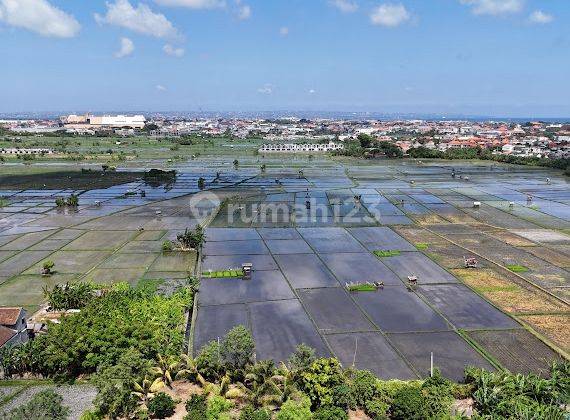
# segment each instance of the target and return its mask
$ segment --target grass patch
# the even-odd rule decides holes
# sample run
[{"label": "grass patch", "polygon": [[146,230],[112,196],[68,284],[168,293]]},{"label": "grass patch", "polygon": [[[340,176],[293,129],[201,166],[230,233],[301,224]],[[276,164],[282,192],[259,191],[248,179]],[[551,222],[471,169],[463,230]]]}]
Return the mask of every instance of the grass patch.
[{"label": "grass patch", "polygon": [[418,250],[427,250],[429,248],[429,244],[427,243],[416,243],[415,246]]},{"label": "grass patch", "polygon": [[348,287],[348,291],[353,292],[375,292],[377,289],[377,287],[373,285],[369,284],[358,284],[354,285],[349,285]]},{"label": "grass patch", "polygon": [[402,253],[400,251],[396,250],[377,250],[372,252],[378,257],[387,257],[398,256]]},{"label": "grass patch", "polygon": [[9,201],[5,199],[0,198],[0,208],[5,207],[9,205]]},{"label": "grass patch", "polygon": [[243,270],[239,269],[240,270],[227,270],[211,271],[207,271],[202,273],[202,276],[206,278],[233,278],[240,277],[238,278],[244,277],[244,273]]},{"label": "grass patch", "polygon": [[144,279],[144,278],[139,280],[136,286],[136,289],[141,290],[147,290],[153,293],[155,293],[160,285],[164,283],[166,281],[163,279]]},{"label": "grass patch", "polygon": [[530,270],[526,267],[521,265],[513,264],[515,265],[507,265],[506,267],[511,271],[517,273],[524,273],[529,271]]}]

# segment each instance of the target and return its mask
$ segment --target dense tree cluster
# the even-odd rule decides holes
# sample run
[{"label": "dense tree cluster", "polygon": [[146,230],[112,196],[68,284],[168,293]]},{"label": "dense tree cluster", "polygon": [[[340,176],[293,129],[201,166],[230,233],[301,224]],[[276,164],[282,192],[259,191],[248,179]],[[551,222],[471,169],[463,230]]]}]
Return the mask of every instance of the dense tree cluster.
[{"label": "dense tree cluster", "polygon": [[493,154],[491,150],[478,147],[474,148],[457,148],[447,149],[445,152],[427,148],[423,147],[412,148],[408,150],[408,155],[412,158],[429,158],[453,160],[480,159],[513,164],[535,166],[547,167],[566,170],[567,172],[570,167],[570,158],[551,159],[532,157],[527,157],[498,154]]}]

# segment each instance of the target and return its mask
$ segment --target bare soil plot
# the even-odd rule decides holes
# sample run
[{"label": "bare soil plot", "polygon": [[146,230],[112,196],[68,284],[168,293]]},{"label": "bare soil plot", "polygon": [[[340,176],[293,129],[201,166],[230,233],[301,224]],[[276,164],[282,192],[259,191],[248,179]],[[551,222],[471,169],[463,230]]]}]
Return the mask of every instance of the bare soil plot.
[{"label": "bare soil plot", "polygon": [[136,237],[136,241],[157,241],[161,239],[166,233],[166,231],[164,230],[159,230],[153,231],[149,230],[145,230],[138,235]]},{"label": "bare soil plot", "polygon": [[133,237],[135,233],[131,231],[89,231],[68,244],[64,249],[66,251],[95,250],[113,250],[117,249],[127,242]]},{"label": "bare soil plot", "polygon": [[362,333],[334,334],[328,335],[325,338],[336,356],[345,368],[353,366],[358,369],[369,370],[379,377],[385,380],[394,379],[417,379],[417,377],[410,367],[404,361],[391,346],[383,335],[378,332],[364,332]]},{"label": "bare soil plot", "polygon": [[333,287],[340,287],[339,283],[323,262],[314,254],[296,254],[292,255],[276,255],[275,258],[281,270],[293,288],[297,289],[302,288]]},{"label": "bare soil plot", "polygon": [[77,238],[85,233],[87,231],[75,229],[63,229],[57,232],[52,235],[51,235],[49,239],[56,239],[58,240],[63,239],[72,240]]},{"label": "bare soil plot", "polygon": [[484,348],[488,353],[492,357],[504,367],[514,373],[528,374],[532,373],[544,376],[548,375],[550,366],[553,361],[560,361],[563,359],[558,354],[528,331],[523,329],[516,330],[496,331],[473,331],[468,333],[468,336]]},{"label": "bare soil plot", "polygon": [[170,252],[159,255],[149,269],[151,271],[174,271],[193,272],[196,262],[196,254],[193,250],[188,252]]},{"label": "bare soil plot", "polygon": [[122,254],[118,253],[113,255],[106,260],[97,268],[114,269],[144,268],[147,269],[153,263],[157,256],[154,254],[146,253],[130,254]]},{"label": "bare soil plot", "polygon": [[146,267],[138,268],[135,267],[131,268],[127,268],[109,269],[99,268],[92,270],[82,279],[86,281],[91,281],[98,284],[105,284],[109,285],[121,282],[127,282],[135,286],[143,276],[146,271]]},{"label": "bare soil plot", "polygon": [[375,292],[355,292],[351,293],[354,300],[378,327],[386,332],[442,331],[451,329],[445,320],[414,293],[409,291],[402,285],[400,286],[388,286]]},{"label": "bare soil plot", "polygon": [[46,257],[51,254],[51,251],[22,251],[0,263],[0,275],[7,277],[11,277],[22,272],[32,265],[42,260]]},{"label": "bare soil plot", "polygon": [[206,256],[202,263],[202,271],[232,269],[241,268],[243,263],[252,263],[254,271],[274,270],[278,270],[279,268],[273,257],[269,254],[263,255],[235,255],[213,256]]},{"label": "bare soil plot", "polygon": [[60,249],[66,245],[71,241],[68,239],[54,239],[48,238],[50,239],[45,239],[29,248],[29,250],[39,250],[54,251]]},{"label": "bare soil plot", "polygon": [[277,362],[288,359],[298,345],[303,343],[315,349],[319,356],[327,357],[331,354],[301,305],[297,299],[254,303],[249,305],[253,336],[255,340],[258,360],[271,359]]},{"label": "bare soil plot", "polygon": [[447,220],[434,213],[426,213],[428,214],[411,215],[412,219],[420,226],[427,226],[445,224],[449,223]]},{"label": "bare soil plot", "polygon": [[464,378],[464,369],[469,366],[481,367],[491,371],[495,370],[490,363],[458,335],[454,332],[428,332],[426,333],[408,333],[388,334],[389,339],[395,346],[414,367],[421,377],[428,377],[430,372],[430,353],[433,352],[434,367],[438,367],[444,376],[460,383]]},{"label": "bare soil plot", "polygon": [[[465,249],[449,243],[446,245],[429,245],[426,253],[430,259],[434,260],[439,265],[447,269],[452,269],[463,268],[465,264],[464,257],[470,257],[474,256],[472,253]],[[478,267],[484,267],[488,264],[487,261],[478,258]]]},{"label": "bare soil plot", "polygon": [[365,253],[347,253],[325,254],[320,255],[321,258],[336,277],[343,285],[348,282],[383,282],[387,285],[401,285],[400,279],[374,255],[367,252]]},{"label": "bare soil plot", "polygon": [[203,305],[215,305],[235,303],[245,303],[269,300],[290,299],[294,299],[294,294],[280,271],[253,271],[251,280],[244,280],[236,278],[225,278],[203,279],[200,288],[200,303]]},{"label": "bare soil plot", "polygon": [[559,232],[547,229],[521,229],[517,230],[513,230],[513,233],[528,239],[533,242],[546,243],[555,243],[566,244],[570,243],[570,236]]},{"label": "bare soil plot", "polygon": [[443,245],[448,244],[448,241],[443,238],[428,231],[420,227],[408,227],[405,226],[401,227],[394,227],[395,231],[409,242],[413,244],[422,243],[426,243],[430,245],[438,244]]},{"label": "bare soil plot", "polygon": [[381,261],[392,270],[402,279],[406,280],[408,276],[417,276],[419,284],[442,283],[457,283],[457,279],[423,254],[419,252],[406,252],[396,256],[384,258]]},{"label": "bare soil plot", "polygon": [[56,276],[46,277],[39,275],[23,275],[14,277],[0,287],[0,306],[21,306],[35,310],[44,300],[43,287],[52,288],[57,284],[63,284],[74,281],[75,277],[73,274],[60,274]]},{"label": "bare soil plot", "polygon": [[526,315],[518,317],[528,323],[533,329],[546,337],[566,352],[570,352],[570,330],[568,327],[570,320],[570,315]]},{"label": "bare soil plot", "polygon": [[532,247],[536,245],[535,243],[527,239],[512,232],[505,230],[500,230],[502,231],[488,232],[486,234],[495,238],[509,245],[519,247]]},{"label": "bare soil plot", "polygon": [[221,241],[213,242],[215,241],[206,242],[204,246],[204,253],[207,255],[242,255],[246,254],[250,255],[261,254],[269,254],[269,250],[263,240],[227,240],[225,241]]},{"label": "bare soil plot", "polygon": [[420,293],[425,297],[428,302],[453,324],[458,328],[469,329],[477,329],[520,328],[520,325],[487,302],[482,298],[462,284],[447,284],[445,285],[425,285],[418,288]]},{"label": "bare soil plot", "polygon": [[38,243],[49,236],[55,232],[51,231],[43,231],[39,232],[27,233],[14,240],[9,242],[1,247],[0,246],[0,250],[14,250],[18,251],[20,250],[24,250]]},{"label": "bare soil plot", "polygon": [[[48,259],[54,262],[55,264],[54,270],[58,273],[71,273],[82,274],[86,273],[110,255],[109,251],[71,251],[61,250],[49,255]],[[40,273],[43,260],[24,272],[24,274],[36,274]],[[41,251],[49,254],[52,251]]]},{"label": "bare soil plot", "polygon": [[293,239],[289,240],[266,240],[265,242],[272,254],[297,254],[312,253],[312,250],[303,239]]},{"label": "bare soil plot", "polygon": [[561,312],[570,310],[568,306],[537,290],[524,288],[493,270],[489,269],[457,269],[452,272],[466,284],[481,294],[486,298],[504,311],[511,313]]},{"label": "bare soil plot", "polygon": [[299,297],[311,317],[319,329],[324,333],[359,331],[368,331],[376,329],[365,317],[343,288],[323,288],[319,289],[306,289],[298,290]]},{"label": "bare soil plot", "polygon": [[562,268],[570,268],[570,256],[562,252],[560,252],[554,249],[538,246],[525,248],[526,251],[544,260],[549,263]]},{"label": "bare soil plot", "polygon": [[0,251],[0,262],[16,254],[19,251],[11,251],[3,250],[5,251]]},{"label": "bare soil plot", "polygon": [[198,312],[195,326],[194,337],[194,343],[193,341],[195,355],[197,355],[202,347],[212,340],[216,340],[223,337],[234,327],[238,325],[243,325],[250,329],[247,308],[245,304],[229,304],[231,305],[200,306]]},{"label": "bare soil plot", "polygon": [[155,241],[148,240],[146,241],[135,240],[127,243],[117,252],[122,253],[136,254],[141,253],[158,253],[162,251],[162,241],[157,240]]},{"label": "bare soil plot", "polygon": [[393,231],[393,230],[387,227],[362,227],[358,228],[351,228],[347,230],[370,251],[379,250],[389,250],[410,251],[414,251],[415,247]]},{"label": "bare soil plot", "polygon": [[207,228],[206,231],[206,241],[221,241],[254,240],[258,240],[262,238],[260,236],[255,229],[251,228]]}]

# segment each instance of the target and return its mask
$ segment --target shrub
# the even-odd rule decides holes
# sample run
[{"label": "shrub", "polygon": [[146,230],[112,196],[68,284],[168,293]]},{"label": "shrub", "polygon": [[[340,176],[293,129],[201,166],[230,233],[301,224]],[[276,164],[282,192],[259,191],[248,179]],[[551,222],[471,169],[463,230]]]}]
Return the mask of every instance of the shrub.
[{"label": "shrub", "polygon": [[343,384],[344,381],[342,369],[338,360],[331,358],[322,358],[316,360],[307,370],[301,373],[301,390],[305,392],[310,398],[313,407],[329,406],[334,404],[333,397],[333,389],[337,386]]},{"label": "shrub", "polygon": [[312,420],[312,414],[310,408],[311,404],[310,399],[303,395],[299,400],[293,399],[288,399],[281,407],[280,411],[277,413],[276,420]]},{"label": "shrub", "polygon": [[436,369],[433,376],[427,379],[422,385],[422,393],[425,399],[427,414],[432,418],[439,418],[449,414],[454,399],[453,394],[453,387],[452,383],[441,375],[440,371]]},{"label": "shrub", "polygon": [[374,399],[378,394],[378,387],[377,385],[378,381],[375,375],[368,371],[363,370],[359,370],[355,372],[351,385],[351,390],[352,398],[357,406],[364,407],[366,402]]},{"label": "shrub", "polygon": [[344,410],[339,407],[324,407],[317,410],[313,415],[313,420],[347,420],[348,416],[345,410]]},{"label": "shrub", "polygon": [[165,252],[171,252],[173,249],[173,243],[169,240],[164,240],[162,244],[162,251]]},{"label": "shrub", "polygon": [[206,416],[207,407],[206,400],[206,396],[202,395],[198,395],[194,394],[186,401],[185,406],[187,413],[183,420],[203,420]]},{"label": "shrub", "polygon": [[[80,282],[78,283],[55,285],[51,291],[45,287],[43,291],[46,299],[51,307],[55,310],[80,309],[87,305],[93,297],[93,291],[95,290],[95,286],[90,283]],[[46,269],[46,265],[44,262],[44,269]],[[53,262],[49,261],[52,265],[53,268]]]},{"label": "shrub", "polygon": [[152,418],[162,419],[167,418],[173,415],[176,405],[173,399],[167,394],[163,392],[159,392],[152,398],[148,404],[148,411]]},{"label": "shrub", "polygon": [[102,416],[98,411],[92,410],[87,410],[81,414],[80,419],[81,420],[102,420]]},{"label": "shrub", "polygon": [[54,269],[55,264],[53,261],[49,260],[48,260],[44,262],[42,266],[45,271],[50,272],[53,267]]},{"label": "shrub", "polygon": [[220,348],[217,341],[212,341],[205,345],[201,350],[196,360],[197,369],[204,378],[211,381],[218,379],[222,371],[222,366],[220,358]]},{"label": "shrub", "polygon": [[64,207],[66,204],[65,199],[62,197],[57,197],[55,201],[56,206],[59,207]]},{"label": "shrub", "polygon": [[406,386],[397,391],[394,397],[391,408],[392,418],[396,420],[423,420],[428,418],[425,399],[420,387],[416,386]]},{"label": "shrub", "polygon": [[197,225],[193,231],[186,229],[184,233],[177,235],[177,240],[182,246],[186,248],[197,249],[201,247],[205,241],[205,236],[203,228],[201,225]]},{"label": "shrub", "polygon": [[241,411],[239,419],[242,420],[270,420],[271,416],[266,409],[255,409],[252,405],[248,405]]},{"label": "shrub", "polygon": [[207,404],[207,408],[206,415],[207,420],[221,420],[227,417],[228,420],[229,420],[229,416],[225,416],[230,410],[233,406],[232,402],[220,396],[214,396],[208,400]]},{"label": "shrub", "polygon": [[238,325],[230,330],[222,342],[220,348],[220,352],[222,363],[227,369],[236,370],[245,368],[245,366],[253,360],[255,345],[251,332],[245,327],[241,325]]},{"label": "shrub", "polygon": [[356,408],[356,402],[353,395],[351,388],[348,384],[343,383],[334,387],[332,390],[332,400],[335,406],[340,407],[344,409],[352,409]]},{"label": "shrub", "polygon": [[367,414],[374,420],[388,420],[388,412],[390,405],[380,399],[373,399],[375,400],[370,400],[366,402],[364,407]]},{"label": "shrub", "polygon": [[48,389],[40,392],[33,396],[30,401],[23,405],[12,410],[7,414],[6,418],[12,420],[42,420],[46,419],[55,420],[64,420],[68,418],[69,408],[62,406],[63,398],[52,389]]},{"label": "shrub", "polygon": [[71,207],[76,207],[78,206],[79,200],[78,196],[74,194],[71,194],[67,200],[66,204]]}]

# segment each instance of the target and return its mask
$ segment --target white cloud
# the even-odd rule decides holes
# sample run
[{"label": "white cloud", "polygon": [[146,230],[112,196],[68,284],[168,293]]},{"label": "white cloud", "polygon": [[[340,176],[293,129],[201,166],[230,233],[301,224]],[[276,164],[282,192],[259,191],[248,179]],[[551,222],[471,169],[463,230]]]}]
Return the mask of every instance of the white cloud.
[{"label": "white cloud", "polygon": [[289,28],[287,27],[281,27],[279,31],[279,32],[281,36],[285,36],[289,35]]},{"label": "white cloud", "polygon": [[461,4],[472,6],[472,13],[476,15],[490,15],[495,16],[499,15],[516,13],[522,11],[524,4],[524,0],[460,0]]},{"label": "white cloud", "polygon": [[244,6],[239,6],[238,13],[237,11],[237,16],[239,20],[246,20],[250,18],[252,13],[251,7],[247,5],[242,5]]},{"label": "white cloud", "polygon": [[395,27],[409,20],[411,16],[403,4],[393,4],[387,3],[379,6],[375,8],[372,12],[370,16],[371,22],[375,25],[379,25],[389,27]]},{"label": "white cloud", "polygon": [[162,14],[153,12],[148,5],[139,3],[136,8],[127,0],[116,0],[115,3],[106,2],[107,12],[105,17],[95,13],[95,20],[100,24],[108,24],[126,28],[135,32],[159,38],[174,38],[179,36],[178,32],[167,18]]},{"label": "white cloud", "polygon": [[174,47],[170,44],[166,44],[165,46],[164,44],[163,50],[167,55],[176,57],[180,58],[180,57],[184,56],[185,52],[184,48],[180,48]]},{"label": "white cloud", "polygon": [[130,55],[134,52],[135,46],[134,48],[134,43],[129,38],[123,37],[124,38],[121,38],[120,50],[115,53],[115,57],[118,58],[122,58]]},{"label": "white cloud", "polygon": [[75,36],[80,31],[81,26],[73,16],[53,6],[46,0],[0,0],[0,21],[4,22],[8,25],[26,29],[46,37],[70,38]]},{"label": "white cloud", "polygon": [[273,93],[273,86],[270,84],[265,84],[265,85],[257,90],[258,92],[259,93],[267,95],[269,95]]},{"label": "white cloud", "polygon": [[311,95],[316,93],[315,89],[311,89],[307,92],[310,94],[311,94]]},{"label": "white cloud", "polygon": [[156,3],[165,6],[173,6],[186,7],[194,9],[207,9],[222,8],[226,6],[226,2],[223,0],[155,0]]},{"label": "white cloud", "polygon": [[162,92],[167,90],[168,89],[164,86],[159,84],[157,85],[156,86],[156,90]]},{"label": "white cloud", "polygon": [[533,23],[540,24],[546,24],[550,23],[554,20],[554,16],[550,14],[544,12],[540,10],[536,10],[529,16],[529,20]]},{"label": "white cloud", "polygon": [[344,13],[350,13],[354,12],[358,9],[358,5],[356,2],[348,0],[331,0],[331,4]]}]

